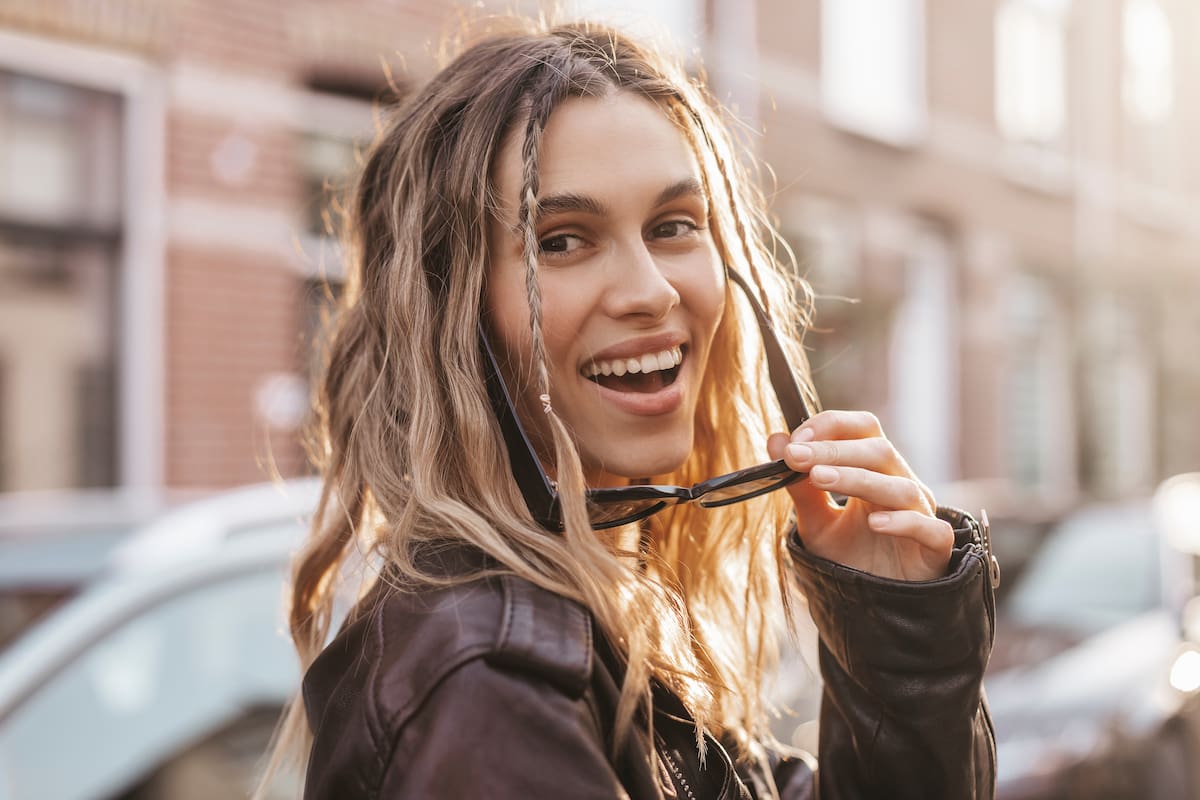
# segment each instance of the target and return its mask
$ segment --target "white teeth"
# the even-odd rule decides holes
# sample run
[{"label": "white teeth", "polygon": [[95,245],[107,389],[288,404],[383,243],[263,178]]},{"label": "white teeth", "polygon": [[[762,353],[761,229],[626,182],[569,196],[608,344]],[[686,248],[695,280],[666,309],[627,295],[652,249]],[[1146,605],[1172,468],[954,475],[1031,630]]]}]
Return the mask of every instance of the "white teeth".
[{"label": "white teeth", "polygon": [[683,356],[681,347],[677,346],[673,348],[654,353],[648,353],[639,357],[597,361],[593,361],[584,368],[584,374],[591,378],[600,375],[615,375],[619,377],[629,373],[635,374],[669,370],[679,365],[682,361]]}]

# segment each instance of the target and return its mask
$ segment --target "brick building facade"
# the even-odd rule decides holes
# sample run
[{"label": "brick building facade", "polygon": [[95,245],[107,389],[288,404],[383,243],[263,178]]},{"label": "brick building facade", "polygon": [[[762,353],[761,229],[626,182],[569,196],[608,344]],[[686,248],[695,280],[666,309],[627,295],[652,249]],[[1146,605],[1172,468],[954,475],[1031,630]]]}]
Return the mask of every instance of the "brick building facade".
[{"label": "brick building facade", "polygon": [[[751,141],[775,172],[774,209],[821,298],[812,356],[826,404],[876,410],[924,477],[946,487],[967,480],[1059,498],[1144,492],[1166,473],[1200,468],[1200,364],[1193,352],[1200,339],[1200,159],[1183,145],[1200,127],[1200,110],[1180,100],[1200,91],[1200,50],[1185,46],[1200,28],[1200,10],[1183,0],[948,0],[703,2],[674,1],[644,5],[640,13],[685,23],[682,42],[698,48],[720,93],[762,134]],[[456,24],[451,3],[372,0],[286,3],[281,0],[99,0],[0,1],[0,184],[0,231],[0,491],[109,486],[127,490],[221,487],[304,469],[294,430],[303,414],[307,357],[321,275],[338,270],[336,249],[322,233],[321,209],[373,125],[371,100],[389,92],[381,64],[390,64],[399,87],[430,74],[442,35]],[[1167,63],[1137,64],[1137,36],[1168,53]]]}]

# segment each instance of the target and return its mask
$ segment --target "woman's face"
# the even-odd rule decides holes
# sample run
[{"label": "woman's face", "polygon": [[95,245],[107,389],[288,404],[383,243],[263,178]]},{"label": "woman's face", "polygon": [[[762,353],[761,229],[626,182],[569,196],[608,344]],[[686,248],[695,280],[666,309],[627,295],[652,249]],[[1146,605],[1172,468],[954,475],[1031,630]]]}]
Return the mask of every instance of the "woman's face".
[{"label": "woman's face", "polygon": [[[575,436],[590,485],[620,485],[629,479],[664,474],[680,466],[692,450],[694,413],[710,346],[724,306],[724,273],[708,224],[708,207],[698,165],[683,133],[650,100],[616,90],[603,98],[570,98],[553,112],[540,145],[539,213],[534,229],[539,245],[543,335],[547,351],[552,405]],[[529,314],[521,239],[516,223],[522,181],[521,132],[509,136],[500,153],[493,177],[504,207],[488,233],[491,259],[486,302],[509,386],[520,392],[518,412],[541,452],[550,452],[548,429],[531,368]]]}]

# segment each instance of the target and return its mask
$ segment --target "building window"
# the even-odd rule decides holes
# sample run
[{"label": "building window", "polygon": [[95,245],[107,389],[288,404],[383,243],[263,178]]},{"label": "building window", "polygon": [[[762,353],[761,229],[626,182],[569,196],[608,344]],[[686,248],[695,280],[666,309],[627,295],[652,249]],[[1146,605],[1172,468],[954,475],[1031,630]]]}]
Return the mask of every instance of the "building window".
[{"label": "building window", "polygon": [[849,131],[897,146],[912,146],[923,136],[927,119],[925,69],[924,0],[824,0],[821,5],[821,94],[823,110],[832,123]]},{"label": "building window", "polygon": [[811,285],[814,295],[816,324],[805,333],[805,344],[809,350],[813,377],[823,404],[832,408],[851,407],[870,395],[870,387],[865,385],[872,371],[868,368],[874,338],[883,334],[876,327],[880,302],[864,284],[862,219],[859,213],[834,201],[811,196],[800,199],[785,215],[789,222],[785,237],[794,250],[800,275]]},{"label": "building window", "polygon": [[956,317],[957,273],[953,243],[943,231],[933,227],[917,230],[905,254],[902,294],[891,321],[889,364],[889,397],[887,425],[893,438],[917,473],[933,486],[960,478],[957,452],[960,423],[958,337]]},{"label": "building window", "polygon": [[1043,438],[1042,421],[1045,417],[1047,371],[1043,362],[1044,351],[1038,346],[1049,317],[1046,306],[1046,297],[1039,284],[1032,279],[1017,279],[1012,287],[1008,306],[1010,333],[1014,344],[1009,372],[1008,400],[1005,405],[1006,416],[1008,473],[1017,485],[1035,489],[1044,482],[1046,477],[1043,465],[1043,448],[1049,443]]},{"label": "building window", "polygon": [[301,163],[305,187],[304,226],[309,235],[317,237],[336,237],[341,234],[343,209],[357,171],[357,152],[362,146],[350,137],[319,131],[306,131],[301,135],[302,152]]},{"label": "building window", "polygon": [[1164,344],[1160,352],[1161,368],[1157,383],[1160,389],[1158,437],[1160,452],[1159,475],[1167,475],[1200,469],[1200,416],[1196,412],[1197,399],[1200,395],[1200,360],[1196,359],[1195,346],[1200,340],[1200,305],[1178,300],[1188,292],[1196,293],[1195,282],[1190,285],[1183,282],[1165,286],[1157,301],[1156,315],[1161,322],[1159,341]]},{"label": "building window", "polygon": [[1066,25],[1070,7],[1069,0],[1009,0],[998,7],[995,20],[995,115],[1000,132],[1008,139],[1019,142],[1047,145],[1061,144],[1066,130]]},{"label": "building window", "polygon": [[695,0],[567,0],[563,5],[564,11],[573,17],[600,20],[655,40],[666,42],[685,55],[690,53],[702,44],[705,24],[703,5]]},{"label": "building window", "polygon": [[308,113],[296,132],[297,159],[303,183],[303,197],[298,224],[302,231],[303,270],[311,276],[340,280],[343,273],[339,244],[345,221],[344,214],[359,171],[361,159],[372,141],[376,126],[376,114],[386,114],[389,108],[401,99],[391,88],[362,84],[328,75],[317,75],[310,79],[304,102]]},{"label": "building window", "polygon": [[0,375],[0,491],[114,486],[118,478],[116,379],[117,375],[117,249],[121,231],[120,97],[0,70]]},{"label": "building window", "polygon": [[1169,22],[1161,6],[1154,0],[1126,0],[1123,11],[1123,69],[1122,100],[1128,114],[1134,121],[1151,124],[1163,122],[1171,115],[1174,102],[1173,55],[1173,39]]},{"label": "building window", "polygon": [[303,261],[300,265],[303,276],[300,293],[300,357],[294,374],[273,376],[270,386],[275,390],[274,406],[286,410],[287,424],[281,428],[296,431],[306,419],[299,412],[307,412],[327,351],[331,317],[336,311],[346,273],[345,254],[342,247],[346,210],[353,201],[352,190],[376,130],[376,113],[385,117],[391,107],[403,99],[403,87],[366,85],[352,77],[318,73],[309,79],[306,104],[312,112],[296,132],[297,151],[304,189],[301,214]]},{"label": "building window", "polygon": [[1081,443],[1083,482],[1097,496],[1114,497],[1149,490],[1156,476],[1157,455],[1154,438],[1146,433],[1156,429],[1156,356],[1149,350],[1156,339],[1151,320],[1135,299],[1108,293],[1089,298],[1085,320],[1082,379],[1083,435]]},{"label": "building window", "polygon": [[1017,270],[1008,278],[1003,295],[1007,346],[1006,384],[1001,408],[1005,472],[1014,485],[1033,490],[1069,492],[1075,483],[1075,436],[1072,404],[1071,349],[1066,313],[1052,284],[1037,273]]},{"label": "building window", "polygon": [[1174,42],[1170,22],[1160,4],[1154,0],[1127,0],[1123,7],[1122,27],[1123,59],[1122,101],[1128,123],[1125,132],[1124,155],[1129,172],[1158,190],[1182,190],[1184,181],[1183,144],[1178,128],[1172,124],[1175,100],[1174,63]]}]

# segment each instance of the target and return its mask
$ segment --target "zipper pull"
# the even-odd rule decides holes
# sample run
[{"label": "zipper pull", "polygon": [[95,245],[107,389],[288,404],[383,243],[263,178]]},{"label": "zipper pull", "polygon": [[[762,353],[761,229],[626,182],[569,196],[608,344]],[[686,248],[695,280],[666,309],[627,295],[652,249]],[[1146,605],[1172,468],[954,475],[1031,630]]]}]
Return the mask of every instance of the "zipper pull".
[{"label": "zipper pull", "polygon": [[993,590],[999,587],[1001,579],[1000,572],[1000,565],[992,550],[990,524],[986,510],[982,508],[980,518],[980,525],[982,544],[987,558],[991,583]]}]

